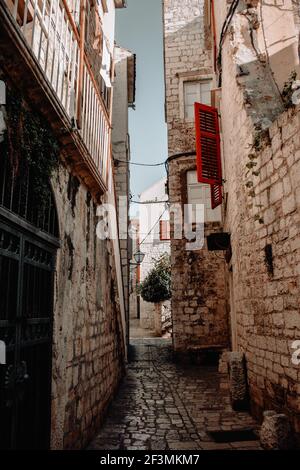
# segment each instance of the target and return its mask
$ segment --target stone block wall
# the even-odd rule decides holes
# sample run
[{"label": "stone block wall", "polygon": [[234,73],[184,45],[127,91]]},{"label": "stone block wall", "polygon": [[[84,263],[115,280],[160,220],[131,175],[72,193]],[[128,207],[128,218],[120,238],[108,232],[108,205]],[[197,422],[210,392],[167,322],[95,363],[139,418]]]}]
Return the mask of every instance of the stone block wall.
[{"label": "stone block wall", "polygon": [[[221,110],[222,119],[225,190],[227,203],[225,209],[225,230],[231,233],[232,257],[229,267],[232,271],[232,290],[231,310],[235,316],[233,330],[237,340],[237,350],[245,353],[247,365],[249,387],[253,412],[260,418],[264,409],[276,409],[286,412],[298,433],[300,430],[299,384],[300,378],[300,367],[292,363],[293,342],[300,339],[300,274],[299,270],[300,250],[300,110],[291,108],[275,117],[270,114],[267,99],[265,109],[261,97],[260,110],[261,116],[273,121],[265,133],[254,128],[257,94],[253,86],[248,90],[249,78],[238,77],[236,72],[235,43],[230,40],[233,36],[225,40],[222,59],[223,71]],[[247,167],[251,161],[255,163],[255,175]],[[262,94],[265,87],[258,80],[256,86]],[[253,96],[249,103],[249,90]]]},{"label": "stone block wall", "polygon": [[[96,227],[98,220],[96,213],[97,206],[84,183],[76,177],[83,167],[82,155],[69,145],[71,140],[66,123],[60,120],[54,97],[49,90],[46,98],[47,83],[39,76],[39,71],[35,68],[36,76],[27,62],[28,56],[15,47],[15,43],[2,27],[1,32],[1,60],[5,67],[6,81],[23,95],[29,110],[42,115],[53,128],[61,147],[59,169],[52,179],[52,187],[58,215],[59,234],[61,245],[57,252],[55,272],[55,289],[53,319],[52,389],[51,424],[51,449],[81,449],[94,437],[100,426],[108,406],[124,373],[125,365],[125,349],[123,324],[117,285],[116,262],[114,258],[114,251],[111,241],[100,241],[96,235]],[[3,51],[7,51],[8,56],[4,60]],[[85,175],[87,184],[91,180]]]},{"label": "stone block wall", "polygon": [[[156,261],[160,259],[164,254],[170,254],[170,242],[168,241],[164,242],[159,240],[159,223],[156,228],[148,238],[145,243],[141,246],[141,249],[145,255],[144,261],[141,266],[141,282],[143,281],[154,267]],[[155,327],[155,305],[151,303],[146,302],[141,299],[140,322],[142,328],[153,330]],[[150,225],[153,224],[152,219]]]},{"label": "stone block wall", "polygon": [[[292,363],[293,342],[300,339],[300,274],[299,270],[300,254],[300,116],[299,111],[290,110],[282,115],[274,122],[269,131],[270,142],[259,154],[257,159],[259,175],[254,181],[255,203],[260,206],[260,210],[251,207],[251,201],[246,189],[244,177],[236,181],[236,192],[229,188],[230,202],[228,213],[235,207],[236,218],[228,217],[226,226],[231,233],[232,239],[235,307],[237,323],[238,348],[246,353],[249,384],[254,411],[259,415],[264,408],[282,408],[290,415],[298,432],[300,431],[300,417],[299,394],[300,368]],[[242,165],[248,161],[244,157],[237,166],[243,171]],[[266,247],[272,247],[272,258],[266,253]],[[255,220],[256,212],[262,218],[261,223]]]},{"label": "stone block wall", "polygon": [[[173,326],[173,340],[175,351],[182,353],[192,350],[215,346],[228,347],[228,318],[225,299],[224,258],[208,251],[206,245],[202,250],[186,251],[186,239],[178,240],[171,239],[172,295],[171,306]],[[206,77],[213,73],[211,50],[207,47],[209,43],[204,24],[204,0],[164,0],[165,77],[166,85],[166,116],[168,127],[168,137],[169,155],[180,152],[195,151],[195,129],[194,120],[184,119],[183,84],[185,80],[192,80]],[[187,171],[196,169],[196,157],[184,157],[169,161],[169,197],[171,203],[187,204],[187,192],[186,175]],[[205,225],[206,235],[211,232],[223,230],[220,222]],[[171,235],[174,231],[174,219],[171,215]]]},{"label": "stone block wall", "polygon": [[[117,205],[117,212],[120,236],[119,242],[122,267],[122,274],[127,325],[129,329],[129,297],[130,265],[129,261],[131,257],[131,240],[128,235],[129,227],[129,203],[130,181],[130,150],[128,128],[128,59],[132,54],[120,48],[116,48],[115,53],[115,75],[113,99],[112,124],[112,151],[114,166],[114,177]],[[126,335],[129,336],[129,330]]]},{"label": "stone block wall", "polygon": [[[213,252],[209,252],[206,245],[201,249],[194,251],[187,250],[185,238],[178,240],[173,239],[174,231],[174,215],[171,213],[171,238],[172,295],[171,304],[173,327],[173,341],[175,352],[182,353],[215,347],[226,348],[229,340],[228,315],[226,307],[225,278],[225,267],[224,256]],[[169,173],[169,194],[171,203],[181,204],[182,208],[187,202],[187,196],[186,185],[182,183],[186,178],[186,172],[195,169],[195,157],[181,157],[170,162]],[[220,232],[222,227],[219,222],[205,223],[205,236],[215,232]]]},{"label": "stone block wall", "polygon": [[194,123],[187,121],[181,117],[182,96],[181,85],[186,74],[197,73],[204,75],[212,73],[211,51],[207,50],[206,35],[204,28],[204,0],[164,0],[164,40],[165,62],[166,102],[166,116],[168,127],[168,138],[169,154],[184,151],[195,150]]},{"label": "stone block wall", "polygon": [[55,283],[53,356],[52,411],[52,448],[77,449],[84,447],[95,435],[101,425],[106,409],[116,390],[124,371],[124,341],[116,282],[114,259],[110,241],[100,241],[96,235],[96,206],[86,189],[75,176],[71,175],[66,167],[61,165],[58,174],[53,177],[53,189],[57,206],[60,231],[61,247],[58,252]]},{"label": "stone block wall", "polygon": [[300,35],[300,6],[299,1],[293,1],[292,3],[293,7],[294,19],[297,30]]}]

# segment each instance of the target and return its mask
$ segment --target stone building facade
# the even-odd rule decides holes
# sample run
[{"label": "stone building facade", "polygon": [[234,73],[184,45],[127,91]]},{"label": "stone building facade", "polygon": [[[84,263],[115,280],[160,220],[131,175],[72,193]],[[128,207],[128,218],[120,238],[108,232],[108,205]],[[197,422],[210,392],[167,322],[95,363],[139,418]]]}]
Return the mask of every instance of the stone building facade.
[{"label": "stone building facade", "polygon": [[[165,254],[170,255],[170,241],[167,235],[167,228],[169,224],[169,212],[167,202],[168,198],[166,191],[166,178],[163,178],[141,193],[140,198],[141,205],[139,211],[139,225],[140,231],[139,236],[141,244],[140,249],[146,255],[140,268],[140,281],[143,282],[149,273],[154,267],[156,262]],[[154,329],[159,337],[162,333],[162,311],[165,317],[170,317],[170,303],[168,300],[158,307],[154,304],[146,302],[141,298],[140,313],[140,327],[154,331]],[[163,225],[166,228],[166,238],[162,232]]]},{"label": "stone building facade", "polygon": [[[124,371],[126,354],[126,324],[120,253],[118,239],[108,240],[101,236],[101,207],[106,201],[116,205],[110,147],[111,105],[107,88],[104,94],[99,85],[106,86],[99,74],[93,78],[90,53],[86,57],[78,44],[84,42],[77,27],[76,9],[66,10],[79,2],[64,2],[61,6],[61,22],[53,23],[48,19],[55,14],[46,1],[44,22],[53,28],[63,27],[70,33],[69,48],[62,49],[57,35],[51,30],[38,49],[40,20],[37,15],[35,29],[31,28],[33,17],[30,9],[26,19],[22,8],[12,9],[14,2],[2,2],[0,7],[1,111],[5,128],[1,142],[1,194],[12,193],[11,201],[1,198],[0,210],[1,228],[1,282],[8,282],[7,289],[1,289],[0,333],[7,345],[7,364],[0,369],[1,448],[24,448],[81,449],[92,439],[99,427]],[[124,2],[107,0],[107,11],[99,9],[99,21],[111,58],[113,54],[115,7],[124,6]],[[27,157],[39,154],[48,159],[56,148],[57,164],[50,170],[43,159],[36,161]],[[39,173],[39,165],[48,171],[32,186],[27,179]],[[40,208],[35,206],[38,192],[47,188],[49,202],[39,199]],[[48,39],[52,54],[53,78],[48,56],[43,52]],[[95,45],[99,39],[91,29],[85,40]],[[9,294],[11,285],[17,286],[14,296],[19,299],[15,307]],[[12,144],[12,130],[15,143],[19,137],[28,144],[16,148]],[[19,192],[17,182],[25,180],[26,193]],[[45,156],[39,140],[49,145],[49,155]],[[116,231],[117,219],[109,221],[110,231]],[[50,218],[38,215],[46,206]],[[31,213],[21,204],[26,200]],[[14,269],[3,270],[8,262]],[[33,42],[27,42],[29,32]],[[14,181],[6,188],[7,181]],[[13,250],[12,240],[17,248]]]},{"label": "stone building facade", "polygon": [[[204,26],[204,1],[192,0],[164,0],[164,41],[166,100],[166,119],[168,126],[169,173],[168,177],[169,199],[171,206],[177,203],[184,214],[185,204],[203,204],[205,208],[205,237],[214,232],[223,230],[220,209],[212,210],[206,186],[193,181],[196,169],[195,146],[195,130],[193,108],[193,95],[210,102],[210,89],[215,87],[211,50],[207,48],[207,36]],[[208,251],[206,241],[203,248],[189,248],[182,229],[182,239],[176,239],[174,226],[176,219],[171,211],[171,253],[172,275],[172,298],[171,303],[173,327],[173,344],[176,353],[181,354],[197,353],[202,350],[213,349],[222,350],[228,348],[229,334],[228,315],[225,290],[225,264],[224,259]],[[175,159],[171,156],[180,153]]]},{"label": "stone building facade", "polygon": [[[289,417],[294,429],[299,432],[299,389],[300,371],[295,358],[295,342],[300,335],[299,219],[300,215],[299,194],[300,177],[299,164],[299,109],[291,102],[293,78],[288,86],[292,71],[299,72],[299,2],[285,2],[280,8],[273,2],[239,2],[221,40],[221,29],[231,6],[223,2],[215,2],[216,34],[216,44],[219,54],[219,110],[221,118],[223,147],[224,191],[224,231],[231,233],[231,248],[232,256],[228,263],[226,275],[230,289],[229,301],[232,330],[232,349],[245,353],[252,410],[261,419],[263,409],[273,409],[285,412]],[[220,52],[220,39],[223,47]]]},{"label": "stone building facade", "polygon": [[[171,307],[173,327],[173,344],[176,353],[196,353],[207,350],[223,351],[228,347],[229,333],[228,312],[226,302],[225,267],[224,258],[213,252],[208,251],[206,240],[203,247],[189,248],[184,233],[182,239],[176,239],[175,234],[176,214],[171,214],[171,240],[172,292]],[[171,206],[177,204],[184,210],[185,205],[195,202],[188,199],[187,176],[190,172],[195,173],[195,157],[186,156],[172,159],[169,164],[169,197]],[[220,211],[208,209],[211,214],[207,217],[204,228],[204,238],[221,230]],[[197,201],[198,204],[205,204],[209,206],[210,201],[200,197]],[[218,211],[217,215],[211,213]],[[215,221],[208,222],[210,218]]]},{"label": "stone building facade", "polygon": [[[166,103],[170,146],[169,153],[194,151],[194,122],[185,130],[183,117],[192,117],[189,99],[217,107],[220,122],[223,177],[223,198],[221,223],[213,229],[230,235],[231,243],[226,252],[226,264],[219,258],[217,271],[224,273],[214,281],[213,275],[210,288],[214,299],[223,299],[229,316],[231,349],[245,355],[251,408],[256,417],[262,419],[262,412],[269,409],[286,413],[295,431],[299,432],[299,351],[297,347],[300,335],[299,286],[299,154],[299,110],[296,78],[299,73],[299,2],[286,1],[279,7],[277,2],[215,1],[191,2],[165,1],[165,18]],[[169,157],[169,187],[171,203],[188,200],[188,190],[183,188],[180,172],[195,168],[196,162],[193,156]],[[172,261],[175,267],[182,266],[176,287],[196,264],[183,255],[182,241],[172,241]],[[207,100],[205,89],[198,88],[198,99],[193,88],[181,84],[187,75],[188,80],[205,80],[208,76],[211,80],[211,104]],[[173,313],[176,328],[176,315],[182,319],[185,315],[175,306]],[[200,302],[199,286],[204,287],[198,280],[197,289],[192,293]],[[197,76],[197,69],[203,70],[206,77]],[[193,47],[194,33],[197,40],[197,53]],[[174,343],[176,348],[176,331]]]},{"label": "stone building facade", "polygon": [[[140,282],[140,266],[136,264],[135,260],[133,256],[138,250],[139,238],[139,218],[130,218],[130,227],[131,249],[132,256],[130,262],[130,272],[129,295],[130,323],[130,329],[136,322],[139,327],[140,316],[140,307],[141,299],[137,288]],[[130,336],[132,336],[132,332],[130,330]]]},{"label": "stone building facade", "polygon": [[[130,262],[132,255],[132,242],[129,236],[129,204],[130,182],[130,138],[128,126],[128,117],[129,107],[134,108],[135,96],[136,60],[135,55],[126,49],[119,47],[115,47],[115,71],[112,118],[112,149],[114,161],[115,183],[117,200],[118,218],[120,237],[120,244],[124,293],[127,329],[129,329],[129,294],[130,272]],[[127,331],[127,339],[129,339],[129,331]]]}]

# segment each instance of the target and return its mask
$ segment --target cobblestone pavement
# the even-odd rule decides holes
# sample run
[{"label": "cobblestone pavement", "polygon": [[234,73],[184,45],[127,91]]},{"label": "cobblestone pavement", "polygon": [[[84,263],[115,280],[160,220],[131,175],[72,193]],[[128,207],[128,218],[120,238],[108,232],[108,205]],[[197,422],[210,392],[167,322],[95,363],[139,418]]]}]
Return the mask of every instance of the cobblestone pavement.
[{"label": "cobblestone pavement", "polygon": [[259,441],[253,441],[217,443],[209,433],[213,431],[228,431],[246,429],[257,429],[257,425],[247,413],[241,412],[235,412],[231,409],[227,384],[218,373],[215,367],[191,366],[172,363],[171,343],[165,340],[150,339],[146,340],[134,340],[132,347],[134,357],[129,365],[127,374],[120,388],[118,395],[112,404],[105,423],[101,431],[89,448],[93,450],[114,450],[118,449],[137,450],[178,450],[259,449]]}]

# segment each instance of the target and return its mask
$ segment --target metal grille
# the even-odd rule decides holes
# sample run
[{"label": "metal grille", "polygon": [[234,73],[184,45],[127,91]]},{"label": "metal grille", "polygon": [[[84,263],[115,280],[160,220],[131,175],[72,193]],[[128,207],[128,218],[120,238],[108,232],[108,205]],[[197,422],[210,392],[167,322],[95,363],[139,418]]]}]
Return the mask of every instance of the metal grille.
[{"label": "metal grille", "polygon": [[37,204],[34,195],[34,190],[29,171],[26,175],[22,174],[21,176],[14,175],[9,159],[4,151],[2,153],[3,147],[0,147],[0,206],[2,206],[26,220],[36,227],[58,238],[58,224],[56,210],[51,189],[49,184],[49,189],[48,202],[42,206]]},{"label": "metal grille", "polygon": [[28,235],[24,234],[4,223],[0,222],[0,281],[1,285],[0,306],[0,338],[6,343],[7,360],[5,365],[0,367],[0,448],[35,449],[48,448],[50,409],[51,355],[53,280],[53,275],[55,259],[55,248],[48,247]]},{"label": "metal grille", "polygon": [[2,152],[0,156],[0,340],[6,344],[6,364],[0,366],[0,449],[44,449],[49,448],[51,388],[51,359],[53,295],[53,276],[55,265],[56,250],[58,243],[58,222],[53,196],[49,185],[48,203],[38,208],[30,180],[30,173],[22,177],[14,177],[9,160]]}]

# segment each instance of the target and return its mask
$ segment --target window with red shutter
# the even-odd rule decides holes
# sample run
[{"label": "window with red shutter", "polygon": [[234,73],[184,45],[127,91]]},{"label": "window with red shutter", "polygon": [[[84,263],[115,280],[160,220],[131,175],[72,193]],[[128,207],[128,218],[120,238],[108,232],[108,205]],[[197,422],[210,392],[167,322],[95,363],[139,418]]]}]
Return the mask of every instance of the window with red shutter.
[{"label": "window with red shutter", "polygon": [[213,184],[215,185],[211,185],[211,203],[212,209],[214,209],[220,205],[222,204],[222,186],[219,184]]},{"label": "window with red shutter", "polygon": [[170,222],[166,220],[161,220],[160,223],[160,240],[163,241],[170,241]]},{"label": "window with red shutter", "polygon": [[196,139],[197,169],[198,181],[201,183],[210,184],[211,188],[211,192],[212,208],[215,208],[222,204],[222,173],[219,124],[218,117],[218,111],[216,108],[205,105],[199,103],[195,103],[195,117]]},{"label": "window with red shutter", "polygon": [[197,165],[198,181],[202,183],[213,184],[217,183],[222,184],[221,154],[220,151],[220,137],[218,117],[218,112],[216,108],[204,105],[199,103],[195,103],[195,115],[196,137]]}]

